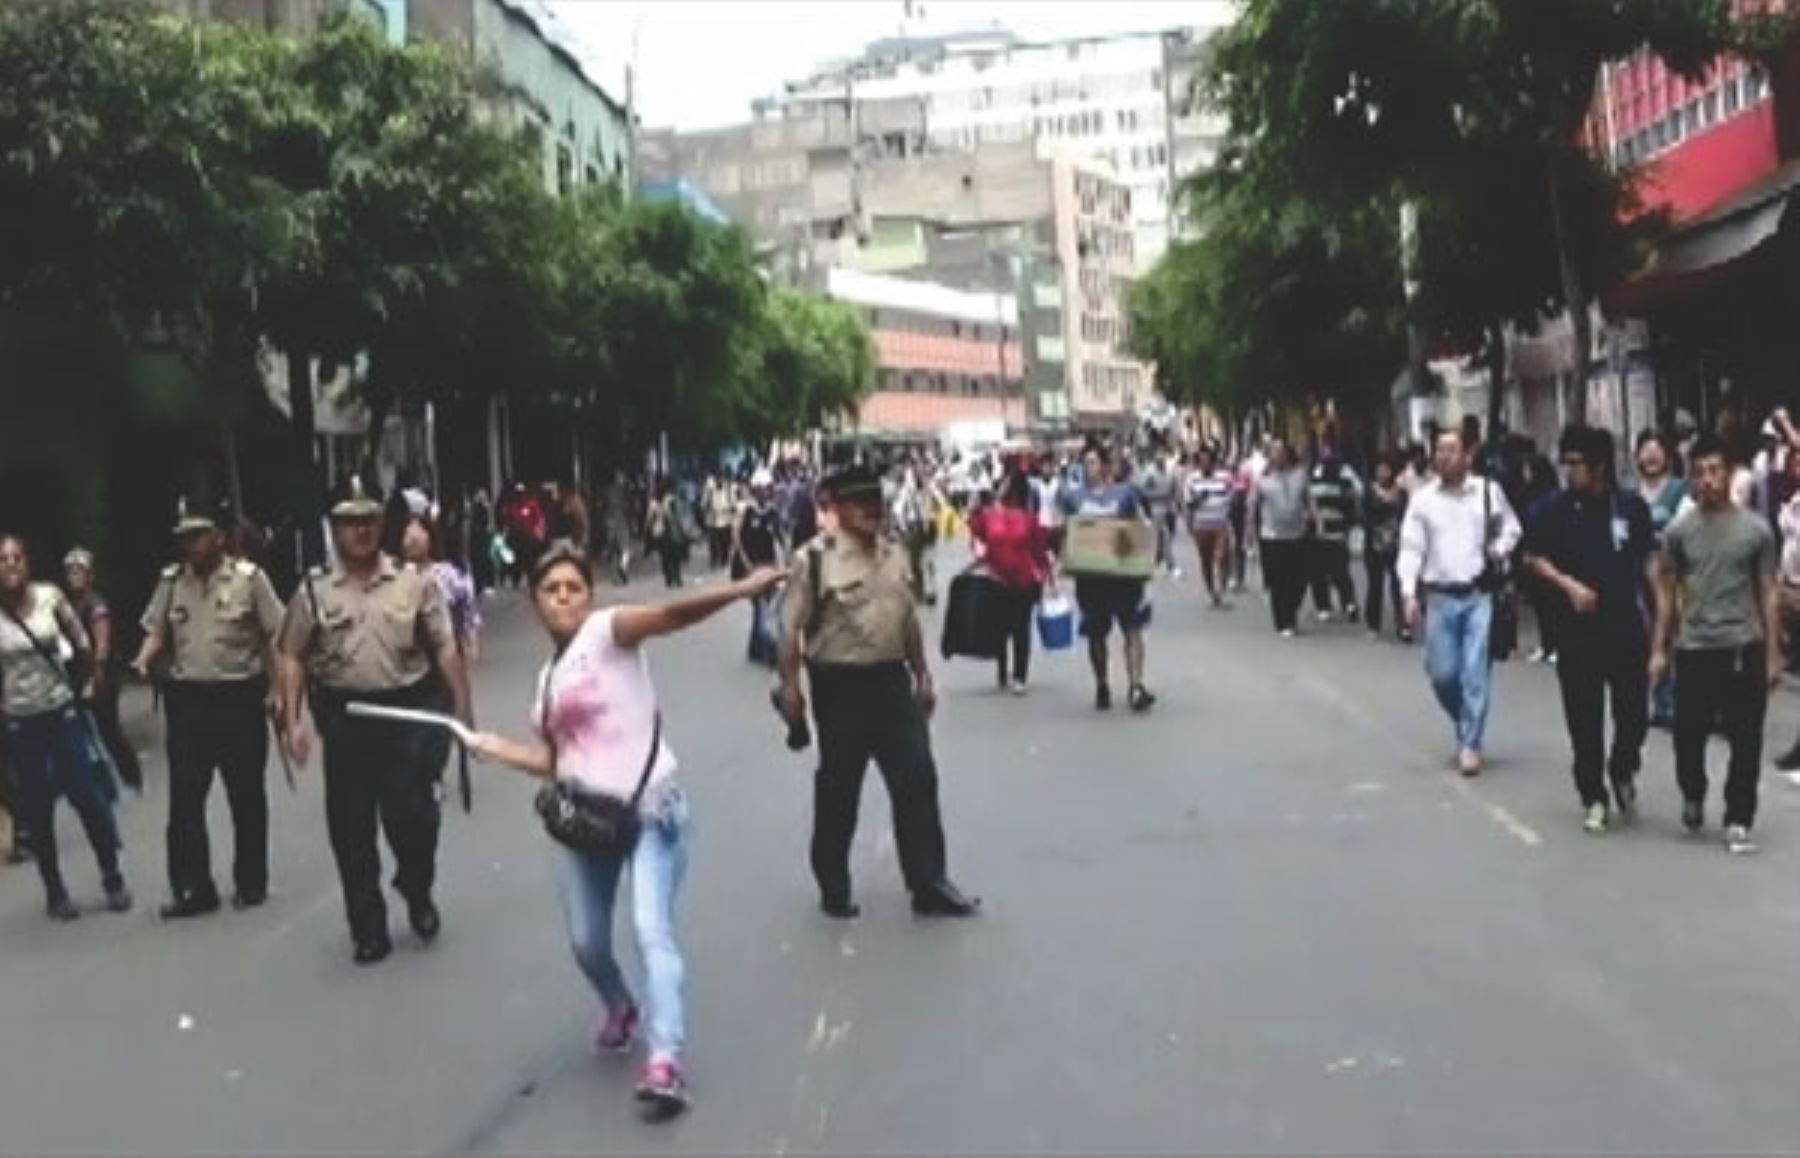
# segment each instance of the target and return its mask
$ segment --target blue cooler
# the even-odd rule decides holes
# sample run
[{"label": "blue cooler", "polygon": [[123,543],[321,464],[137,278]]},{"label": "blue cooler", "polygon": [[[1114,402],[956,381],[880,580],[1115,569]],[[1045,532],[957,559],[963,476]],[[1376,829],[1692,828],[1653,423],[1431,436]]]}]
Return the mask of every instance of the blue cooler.
[{"label": "blue cooler", "polygon": [[1036,620],[1040,642],[1045,651],[1055,651],[1066,650],[1072,647],[1074,638],[1074,609],[1069,600],[1059,594],[1054,594],[1041,601],[1036,613]]}]

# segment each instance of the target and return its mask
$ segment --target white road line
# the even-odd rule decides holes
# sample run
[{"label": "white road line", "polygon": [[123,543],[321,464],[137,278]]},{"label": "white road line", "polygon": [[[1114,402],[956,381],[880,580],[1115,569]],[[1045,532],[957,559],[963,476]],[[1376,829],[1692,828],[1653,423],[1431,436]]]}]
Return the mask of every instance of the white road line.
[{"label": "white road line", "polygon": [[1473,805],[1502,830],[1528,847],[1540,847],[1543,842],[1541,836],[1502,805],[1487,799],[1477,791],[1472,782],[1457,773],[1441,773],[1440,767],[1417,750],[1397,740],[1388,726],[1374,716],[1362,705],[1346,696],[1330,683],[1303,670],[1295,680],[1311,693],[1414,766],[1441,774],[1460,796]]}]

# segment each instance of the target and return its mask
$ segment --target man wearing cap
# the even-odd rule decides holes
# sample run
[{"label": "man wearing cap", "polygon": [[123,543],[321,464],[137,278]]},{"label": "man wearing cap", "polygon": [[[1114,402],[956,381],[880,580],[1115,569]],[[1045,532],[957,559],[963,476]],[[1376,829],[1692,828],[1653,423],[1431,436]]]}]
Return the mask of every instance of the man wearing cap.
[{"label": "man wearing cap", "polygon": [[132,666],[145,676],[166,652],[168,659],[163,695],[166,714],[166,748],[170,779],[167,860],[172,899],[160,912],[165,920],[213,914],[221,904],[211,872],[206,804],[216,770],[223,781],[235,832],[233,907],[245,910],[264,903],[268,884],[268,807],[265,782],[273,639],[281,624],[281,607],[267,575],[252,562],[226,556],[221,532],[212,517],[190,514],[183,503],[174,532],[181,561],[165,568],[140,621],[146,637]]},{"label": "man wearing cap", "polygon": [[379,821],[396,862],[394,885],[407,904],[410,925],[422,941],[430,942],[439,932],[440,918],[432,898],[439,816],[436,786],[442,754],[432,729],[347,716],[346,707],[351,700],[413,709],[439,706],[433,663],[450,691],[455,715],[470,719],[466,675],[436,582],[428,575],[400,565],[380,551],[382,508],[353,478],[350,495],[330,510],[337,564],[308,572],[290,603],[279,641],[286,742],[297,763],[306,761],[310,747],[300,712],[310,692],[313,718],[323,742],[328,830],[342,885],[356,963],[373,965],[392,950],[381,886],[376,830]]},{"label": "man wearing cap", "polygon": [[926,916],[970,916],[980,903],[964,895],[949,881],[928,720],[937,699],[911,589],[911,574],[902,548],[881,538],[884,511],[879,477],[865,468],[853,467],[828,480],[823,487],[836,527],[796,554],[788,591],[789,620],[781,664],[780,702],[790,726],[804,721],[807,704],[799,680],[803,661],[809,675],[821,760],[816,773],[811,864],[821,892],[821,908],[828,916],[848,920],[861,912],[853,901],[849,865],[864,773],[873,756],[890,793],[898,855],[915,914]]}]

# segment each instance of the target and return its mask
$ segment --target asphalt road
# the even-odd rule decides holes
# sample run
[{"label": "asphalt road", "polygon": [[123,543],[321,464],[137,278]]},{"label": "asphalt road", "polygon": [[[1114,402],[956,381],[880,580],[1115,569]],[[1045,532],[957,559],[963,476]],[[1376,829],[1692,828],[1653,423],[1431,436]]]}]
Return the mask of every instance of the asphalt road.
[{"label": "asphalt road", "polygon": [[[735,610],[652,655],[697,825],[681,925],[688,964],[693,1112],[669,1126],[644,1125],[629,1100],[630,1068],[589,1052],[593,1004],[566,951],[549,861],[523,781],[485,770],[474,815],[448,814],[440,860],[445,935],[429,950],[400,935],[396,956],[372,971],[351,967],[315,769],[290,796],[272,764],[275,896],[263,910],[161,927],[163,774],[153,759],[149,795],[123,810],[139,911],[51,926],[30,870],[0,872],[0,1153],[290,1153],[1776,1153],[1800,1148],[1800,792],[1766,776],[1760,856],[1742,859],[1680,836],[1667,737],[1652,736],[1640,824],[1597,840],[1581,834],[1551,672],[1514,663],[1500,669],[1490,774],[1471,786],[1449,774],[1450,736],[1425,690],[1417,653],[1340,626],[1278,644],[1256,598],[1229,614],[1206,612],[1192,583],[1161,586],[1150,663],[1162,702],[1152,717],[1096,716],[1076,653],[1042,657],[1029,699],[997,696],[986,664],[947,664],[937,734],[953,874],[987,903],[979,921],[931,924],[912,919],[897,876],[880,783],[871,775],[856,856],[863,920],[847,927],[819,917],[804,856],[810,763],[787,753],[764,698],[767,677],[740,660],[747,613]],[[542,641],[519,602],[498,602],[477,687],[484,724],[521,729]],[[65,815],[70,879],[89,904],[99,899],[92,861]],[[215,872],[228,860],[222,794],[214,793]],[[1770,736],[1784,742],[1800,715],[1784,695]]]}]

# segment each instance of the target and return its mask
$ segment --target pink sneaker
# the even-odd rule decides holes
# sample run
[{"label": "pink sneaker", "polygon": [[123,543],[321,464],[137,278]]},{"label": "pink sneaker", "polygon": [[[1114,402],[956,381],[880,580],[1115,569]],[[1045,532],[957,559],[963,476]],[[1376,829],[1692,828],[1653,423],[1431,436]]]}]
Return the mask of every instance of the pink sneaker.
[{"label": "pink sneaker", "polygon": [[671,1117],[680,1113],[688,1107],[688,1096],[685,1080],[679,1063],[673,1057],[652,1058],[645,1066],[636,1085],[636,1098],[658,1116]]},{"label": "pink sneaker", "polygon": [[627,1005],[615,1010],[609,1010],[597,1034],[595,1043],[598,1050],[609,1053],[626,1053],[631,1047],[640,1018],[639,1009],[634,1005]]}]

